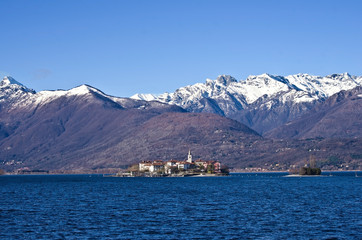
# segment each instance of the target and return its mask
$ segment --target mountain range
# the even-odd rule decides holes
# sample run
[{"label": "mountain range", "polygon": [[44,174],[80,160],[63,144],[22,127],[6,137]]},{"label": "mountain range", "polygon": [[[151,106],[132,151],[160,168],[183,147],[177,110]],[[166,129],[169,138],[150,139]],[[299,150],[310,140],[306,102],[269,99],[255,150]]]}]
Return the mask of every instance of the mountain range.
[{"label": "mountain range", "polygon": [[362,87],[359,86],[355,88],[347,91],[343,90],[331,96],[322,103],[316,104],[316,106],[307,113],[296,119],[272,130],[265,134],[265,137],[272,138],[286,139],[289,138],[301,139],[312,138],[357,138],[362,136],[362,122],[361,118],[362,102]]},{"label": "mountain range", "polygon": [[311,109],[331,96],[343,90],[350,90],[362,84],[362,77],[352,76],[347,73],[343,74],[334,74],[323,77],[304,74],[300,74],[285,76],[275,76],[268,74],[264,74],[256,76],[250,76],[245,80],[238,81],[231,76],[225,75],[221,75],[215,80],[207,79],[205,83],[198,83],[193,85],[180,88],[172,93],[165,93],[157,96],[150,94],[137,94],[131,97],[132,99],[155,100],[166,103],[177,105],[191,112],[203,112],[214,113],[234,119],[250,127],[262,135],[271,130],[297,118],[310,111]]},{"label": "mountain range", "polygon": [[43,169],[82,170],[123,167],[143,160],[156,159],[169,160],[170,158],[182,160],[189,148],[197,149],[203,157],[210,159],[216,158],[224,145],[233,139],[240,140],[261,138],[257,133],[237,121],[210,114],[188,113],[180,107],[158,102],[149,102],[123,98],[112,97],[90,86],[84,85],[65,91],[61,90],[36,92],[27,88],[8,76],[0,84],[0,160],[4,169],[11,170],[26,167],[33,169]]},{"label": "mountain range", "polygon": [[[287,78],[265,75],[248,78],[247,83],[241,83],[229,76],[221,76],[216,80],[207,80],[207,84],[198,84],[186,87],[189,91],[199,89],[194,96],[189,95],[183,100],[186,90],[179,90],[172,94],[165,94],[157,97],[158,101],[148,95],[148,101],[137,99],[110,96],[87,84],[68,90],[47,91],[35,92],[10,77],[5,77],[0,83],[0,168],[9,171],[26,168],[65,171],[87,172],[98,170],[123,168],[143,160],[183,160],[190,148],[195,158],[202,158],[206,160],[219,160],[233,168],[261,167],[273,170],[284,170],[293,164],[301,164],[312,154],[326,166],[332,169],[338,165],[348,165],[355,169],[360,167],[362,156],[361,132],[359,116],[361,111],[361,78],[343,74],[319,78],[319,83],[306,81],[303,85]],[[278,111],[285,113],[273,127],[265,127],[268,131],[255,130],[249,127],[258,123],[269,123],[272,117],[278,118]],[[243,124],[239,117],[244,110],[251,116],[251,106],[254,106],[253,124]],[[203,88],[213,90],[200,96]],[[249,90],[241,90],[243,85],[253,86]],[[236,90],[245,94],[236,98]],[[271,101],[269,112],[263,109]],[[176,92],[179,97],[178,101],[186,104],[176,104]],[[187,106],[205,106],[193,109]],[[332,127],[333,131],[321,131]],[[299,110],[293,115],[293,109]],[[243,98],[243,105],[238,101]],[[224,117],[229,114],[235,117]],[[229,93],[234,89],[234,95]]]}]

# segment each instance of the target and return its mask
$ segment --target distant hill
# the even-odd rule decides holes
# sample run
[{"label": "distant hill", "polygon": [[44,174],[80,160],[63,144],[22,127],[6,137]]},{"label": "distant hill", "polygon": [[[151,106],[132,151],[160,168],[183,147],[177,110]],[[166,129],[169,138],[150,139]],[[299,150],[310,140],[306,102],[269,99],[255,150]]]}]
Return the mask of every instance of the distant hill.
[{"label": "distant hill", "polygon": [[266,137],[271,138],[287,139],[288,138],[302,139],[311,138],[353,138],[362,137],[362,87],[359,86],[351,90],[339,92],[330,97],[325,101],[315,106],[311,111],[297,119],[270,131],[265,134]]}]

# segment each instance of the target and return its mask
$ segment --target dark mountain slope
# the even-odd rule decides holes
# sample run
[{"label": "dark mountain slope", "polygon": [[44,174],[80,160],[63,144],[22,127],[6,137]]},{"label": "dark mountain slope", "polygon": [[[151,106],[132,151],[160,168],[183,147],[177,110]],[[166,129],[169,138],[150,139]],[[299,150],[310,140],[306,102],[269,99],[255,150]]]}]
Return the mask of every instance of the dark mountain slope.
[{"label": "dark mountain slope", "polygon": [[87,94],[61,96],[41,104],[4,109],[0,118],[1,126],[12,126],[12,131],[2,131],[2,139],[0,143],[0,158],[4,168],[9,170],[24,167],[35,169],[82,170],[111,167],[120,167],[143,160],[182,158],[189,148],[199,150],[199,156],[208,159],[218,159],[222,153],[226,143],[243,140],[247,138],[260,139],[259,135],[245,126],[235,121],[214,114],[204,114],[184,113],[183,108],[157,102],[148,102],[129,99],[112,99],[90,89]]},{"label": "dark mountain slope", "polygon": [[342,91],[332,96],[322,103],[318,105],[308,113],[297,119],[267,133],[265,136],[271,138],[282,138],[280,139],[291,138],[303,139],[310,138],[349,138],[362,137],[362,87],[358,87],[348,91]]},{"label": "dark mountain slope", "polygon": [[[246,125],[261,134],[263,134],[290,121],[292,121],[307,113],[314,107],[327,99],[334,94],[342,90],[349,90],[361,85],[362,77],[352,76],[347,73],[342,74],[334,74],[323,77],[306,74],[300,74],[285,76],[275,76],[268,74],[264,74],[256,76],[250,76],[245,80],[238,81],[234,78],[230,76],[224,75],[219,76],[216,80],[207,79],[205,83],[199,83],[179,88],[174,93],[165,93],[158,96],[152,96],[151,98],[159,101],[177,105],[182,107],[190,112],[203,112],[214,113],[234,119]],[[136,94],[131,98],[140,99],[150,99],[150,95]]]},{"label": "dark mountain slope", "polygon": [[135,151],[126,151],[126,159],[134,159],[138,156],[141,159],[153,159],[169,160],[171,159],[184,160],[188,150],[191,149],[195,158],[201,158],[207,160],[221,160],[226,163],[231,159],[239,158],[240,154],[239,147],[240,143],[246,141],[253,141],[262,139],[257,133],[236,121],[219,116],[215,114],[197,113],[164,113],[147,121],[130,136],[119,143],[118,148],[123,148],[132,147]]},{"label": "dark mountain slope", "polygon": [[[24,163],[20,165],[51,169],[64,168],[70,169],[83,167],[88,168],[100,160],[97,156],[105,149],[107,149],[116,144],[123,138],[132,133],[132,131],[145,121],[165,111],[185,111],[181,108],[164,104],[155,103],[156,107],[151,106],[153,103],[132,100],[136,108],[142,102],[142,110],[135,108],[124,108],[119,104],[101,96],[91,91],[89,94],[83,95],[63,96],[56,99],[45,104],[39,105],[34,109],[31,106],[10,110],[4,118],[0,118],[1,126],[7,126],[12,125],[12,132],[8,131],[3,131],[2,138],[0,142],[0,158],[5,162],[14,161]],[[113,157],[118,154],[114,152]],[[159,106],[163,104],[163,109]],[[8,123],[6,120],[12,120]]]}]

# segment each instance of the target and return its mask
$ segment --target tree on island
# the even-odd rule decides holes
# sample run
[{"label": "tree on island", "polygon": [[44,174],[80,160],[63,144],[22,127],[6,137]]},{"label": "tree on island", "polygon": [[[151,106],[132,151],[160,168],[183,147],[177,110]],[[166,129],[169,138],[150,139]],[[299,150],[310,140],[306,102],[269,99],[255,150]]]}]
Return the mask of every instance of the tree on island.
[{"label": "tree on island", "polygon": [[221,165],[221,166],[220,170],[222,174],[224,174],[228,175],[229,173],[229,168],[225,165]]},{"label": "tree on island", "polygon": [[319,168],[305,167],[301,167],[299,170],[299,175],[320,175],[321,173],[321,169]]},{"label": "tree on island", "polygon": [[307,161],[304,167],[300,167],[298,171],[298,169],[290,169],[289,172],[291,174],[308,175],[320,175],[321,173],[321,169],[316,166],[316,161],[314,156],[310,156],[309,165]]},{"label": "tree on island", "polygon": [[207,166],[207,173],[209,174],[213,174],[214,172],[214,165],[210,164]]},{"label": "tree on island", "polygon": [[171,169],[171,173],[178,174],[180,173],[180,171],[177,166],[174,166],[169,169]]},{"label": "tree on island", "polygon": [[138,171],[139,167],[138,164],[134,164],[132,165],[129,167],[128,167],[127,171],[132,172]]}]

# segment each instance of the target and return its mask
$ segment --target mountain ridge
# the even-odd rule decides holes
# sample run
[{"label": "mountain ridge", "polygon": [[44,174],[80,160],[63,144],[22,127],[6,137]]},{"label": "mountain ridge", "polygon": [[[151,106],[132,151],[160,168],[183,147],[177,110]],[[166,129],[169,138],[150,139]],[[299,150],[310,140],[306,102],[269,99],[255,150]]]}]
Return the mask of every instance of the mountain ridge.
[{"label": "mountain ridge", "polygon": [[[44,91],[36,92],[18,84],[5,84],[0,85],[0,168],[10,171],[23,168],[62,171],[88,172],[99,169],[114,168],[122,168],[143,160],[170,159],[182,160],[190,148],[195,157],[207,160],[218,160],[234,168],[264,167],[270,170],[286,170],[290,165],[301,164],[312,154],[330,169],[338,168],[342,164],[358,170],[362,149],[361,138],[315,139],[267,139],[239,121],[221,116],[223,111],[228,110],[228,102],[220,102],[219,99],[203,98],[200,102],[206,110],[219,108],[220,114],[201,112],[188,112],[181,107],[157,101],[146,101],[110,96],[95,88],[85,85],[68,90]],[[220,78],[218,83],[213,82],[209,84],[233,86],[236,82],[231,78]],[[275,109],[260,112],[255,108],[254,119],[257,115],[263,124],[267,123],[264,114]],[[237,100],[228,95],[238,109],[243,109],[243,105]],[[254,105],[265,104],[265,97],[257,100]],[[296,106],[289,106],[284,113],[289,114]],[[266,75],[263,81],[270,82],[270,78]],[[259,79],[253,78],[254,84],[258,84]],[[281,92],[281,97],[289,96]],[[279,105],[281,110],[287,105]],[[245,119],[253,119],[246,115]],[[273,99],[277,104],[278,98]],[[224,93],[219,91],[220,96]]]},{"label": "mountain ridge", "polygon": [[299,139],[314,138],[339,138],[337,137],[350,138],[362,137],[362,119],[360,118],[362,106],[362,87],[359,86],[350,90],[343,90],[331,96],[324,102],[315,106],[310,112],[296,119],[270,131],[265,134],[265,137],[272,138],[290,139],[291,138]]},{"label": "mountain ridge", "polygon": [[[2,97],[0,103],[0,167],[10,171],[26,167],[35,169],[76,171],[109,168],[117,168],[135,163],[141,160],[147,160],[158,158],[166,160],[170,157],[177,159],[191,146],[197,147],[201,155],[210,159],[216,158],[229,139],[260,139],[261,137],[255,132],[237,121],[229,119],[213,114],[188,113],[180,107],[155,101],[151,102],[110,96],[96,89],[83,85],[66,91],[62,90],[53,91],[27,92],[21,85],[12,84],[0,88],[0,93]],[[225,132],[224,143],[216,136],[212,134],[214,131]],[[211,146],[215,151],[210,151]]]},{"label": "mountain ridge", "polygon": [[[267,73],[259,75],[251,75],[245,80],[238,81],[230,75],[221,75],[215,80],[207,79],[205,83],[198,83],[177,89],[175,92],[162,94],[152,99],[148,97],[148,101],[153,100],[180,106],[191,112],[211,112],[237,120],[243,123],[262,134],[273,129],[306,113],[316,104],[324,101],[329,97],[338,92],[344,90],[349,90],[362,84],[362,76],[352,76],[348,73],[340,74],[333,74],[323,77],[306,74],[298,74],[285,76],[275,76]],[[130,97],[136,99],[142,99],[142,95],[138,94]]]}]

